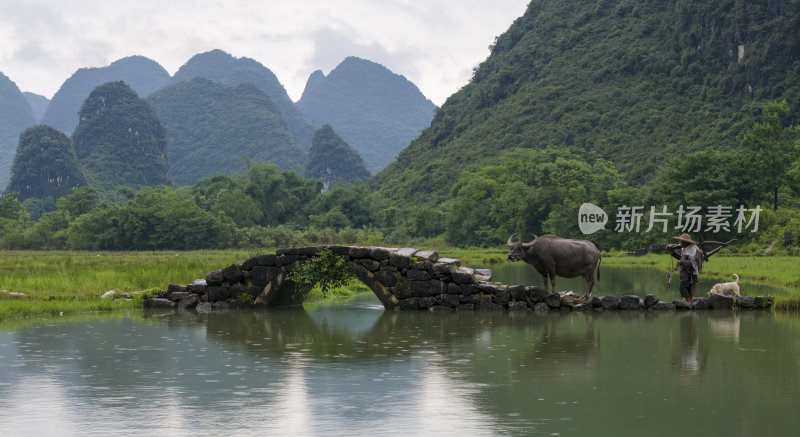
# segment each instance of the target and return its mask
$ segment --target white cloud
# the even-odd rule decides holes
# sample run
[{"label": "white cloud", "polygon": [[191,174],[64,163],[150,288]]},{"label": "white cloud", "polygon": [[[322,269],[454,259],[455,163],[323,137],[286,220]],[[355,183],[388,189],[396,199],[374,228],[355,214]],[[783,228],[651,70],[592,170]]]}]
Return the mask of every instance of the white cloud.
[{"label": "white cloud", "polygon": [[217,48],[238,56],[254,58],[275,72],[293,99],[299,98],[309,74],[318,68],[327,73],[347,56],[357,56],[380,63],[415,83],[424,94],[439,104],[468,81],[473,68],[488,55],[488,45],[525,11],[526,0],[497,0],[490,2],[475,0],[385,0],[380,2],[367,0],[296,0],[292,2],[269,0],[122,0],[42,0],[32,3],[25,0],[5,0],[0,6],[0,69],[23,89],[50,97],[77,68],[105,66],[124,56],[141,55],[156,60],[172,74],[193,55]]}]

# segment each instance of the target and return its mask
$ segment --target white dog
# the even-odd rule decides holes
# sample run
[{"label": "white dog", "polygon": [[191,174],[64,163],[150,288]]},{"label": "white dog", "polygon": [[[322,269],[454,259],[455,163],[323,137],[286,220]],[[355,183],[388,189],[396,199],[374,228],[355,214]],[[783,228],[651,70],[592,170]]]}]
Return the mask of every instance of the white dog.
[{"label": "white dog", "polygon": [[739,278],[737,274],[733,274],[735,281],[733,282],[719,283],[715,284],[712,288],[708,293],[708,297],[713,294],[732,295],[738,298],[741,297],[739,283],[738,285]]}]

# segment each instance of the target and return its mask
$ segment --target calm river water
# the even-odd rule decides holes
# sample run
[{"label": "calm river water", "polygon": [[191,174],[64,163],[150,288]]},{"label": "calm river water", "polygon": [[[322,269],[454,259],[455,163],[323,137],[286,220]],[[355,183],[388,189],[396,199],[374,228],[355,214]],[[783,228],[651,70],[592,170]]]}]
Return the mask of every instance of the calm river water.
[{"label": "calm river water", "polygon": [[110,315],[34,322],[0,329],[0,436],[161,435],[165,436],[308,435],[510,435],[795,436],[800,424],[800,316],[759,312],[552,314],[385,312],[373,295],[361,295],[349,302],[313,305],[306,309],[257,312]]}]

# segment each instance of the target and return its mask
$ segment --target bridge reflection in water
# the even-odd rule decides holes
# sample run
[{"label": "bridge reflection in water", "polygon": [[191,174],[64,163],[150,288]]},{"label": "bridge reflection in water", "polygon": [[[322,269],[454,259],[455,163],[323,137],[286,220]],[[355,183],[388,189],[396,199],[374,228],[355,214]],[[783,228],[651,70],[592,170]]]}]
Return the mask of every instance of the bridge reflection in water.
[{"label": "bridge reflection in water", "polygon": [[[5,435],[47,435],[51,423],[82,434],[169,435],[263,434],[292,432],[299,435],[344,434],[396,435],[398,430],[426,435],[565,434],[572,430],[600,435],[634,435],[651,422],[660,426],[647,428],[650,435],[673,435],[685,429],[715,435],[756,428],[771,436],[800,425],[800,418],[783,413],[795,403],[800,383],[794,374],[800,363],[799,319],[765,312],[652,314],[647,312],[583,313],[558,314],[389,312],[380,310],[374,297],[367,294],[348,303],[314,308],[203,314],[191,312],[156,314],[143,318],[115,318],[39,323],[0,333],[0,365],[10,371],[0,372],[0,426]],[[729,326],[733,316],[739,331]]]},{"label": "bridge reflection in water", "polygon": [[[114,435],[196,435],[276,433],[300,435],[343,434],[396,435],[399,431],[424,435],[563,434],[574,431],[599,435],[636,435],[646,426],[649,435],[674,435],[690,429],[699,434],[738,435],[742,429],[757,429],[765,435],[777,435],[800,426],[800,416],[785,414],[786,408],[796,408],[799,383],[795,370],[800,367],[800,318],[766,312],[695,312],[656,314],[651,312],[561,313],[385,311],[372,294],[347,303],[310,309],[289,308],[255,312],[235,311],[206,314],[189,311],[150,313],[145,317],[88,318],[84,320],[35,322],[0,335],[0,397],[0,435],[49,435],[55,427],[79,434]],[[458,284],[477,286],[478,278]],[[411,282],[430,282],[419,277]]]}]

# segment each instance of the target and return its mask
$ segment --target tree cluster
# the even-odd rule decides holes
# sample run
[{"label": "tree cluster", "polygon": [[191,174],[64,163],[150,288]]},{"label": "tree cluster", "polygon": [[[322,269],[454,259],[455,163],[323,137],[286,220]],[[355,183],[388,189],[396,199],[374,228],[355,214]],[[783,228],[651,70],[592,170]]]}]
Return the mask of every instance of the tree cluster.
[{"label": "tree cluster", "polygon": [[12,177],[8,187],[8,192],[16,192],[20,201],[28,200],[28,209],[33,209],[37,218],[45,210],[53,210],[57,199],[69,194],[72,189],[86,184],[86,178],[77,158],[71,138],[50,126],[38,125],[27,129],[20,135],[19,144],[12,169]]},{"label": "tree cluster", "polygon": [[366,185],[337,186],[325,193],[321,193],[321,182],[301,178],[289,171],[282,171],[269,164],[255,164],[243,175],[234,176],[220,175],[202,179],[192,186],[176,188],[168,186],[144,187],[138,190],[123,188],[119,194],[128,200],[112,203],[104,202],[95,187],[87,186],[74,189],[66,196],[56,200],[57,210],[42,214],[38,221],[32,221],[15,194],[5,195],[0,206],[0,247],[11,249],[65,249],[110,250],[193,249],[243,247],[264,247],[333,240],[351,243],[373,239],[377,243],[382,241],[382,235],[370,227],[374,220]]},{"label": "tree cluster", "polygon": [[[501,246],[512,233],[525,238],[548,233],[574,238],[589,238],[603,249],[631,250],[655,243],[663,243],[679,232],[672,221],[667,229],[645,230],[653,212],[643,208],[640,227],[635,233],[613,228],[623,206],[662,207],[674,212],[685,206],[732,207],[729,228],[722,232],[694,234],[711,239],[739,238],[738,251],[758,252],[770,243],[783,242],[783,232],[796,231],[800,221],[800,129],[788,123],[790,111],[785,100],[766,104],[759,119],[744,136],[741,147],[728,152],[707,149],[669,160],[647,184],[632,186],[610,161],[576,148],[514,149],[503,152],[491,165],[475,165],[464,170],[453,187],[448,200],[435,208],[396,203],[365,184],[336,184],[325,192],[321,181],[306,179],[268,164],[254,164],[242,175],[217,175],[202,179],[190,187],[175,188],[166,186],[121,189],[119,195],[128,200],[115,203],[104,202],[95,187],[83,186],[56,200],[57,209],[34,222],[15,194],[5,196],[0,206],[0,248],[124,250],[225,248],[234,247],[271,247],[310,244],[412,244],[428,238],[429,243],[462,246]],[[603,208],[610,217],[606,229],[587,237],[577,227],[579,207],[588,202]],[[761,208],[759,233],[737,232],[733,214],[737,206],[750,211]],[[776,245],[778,250],[798,253],[797,239]]]}]

